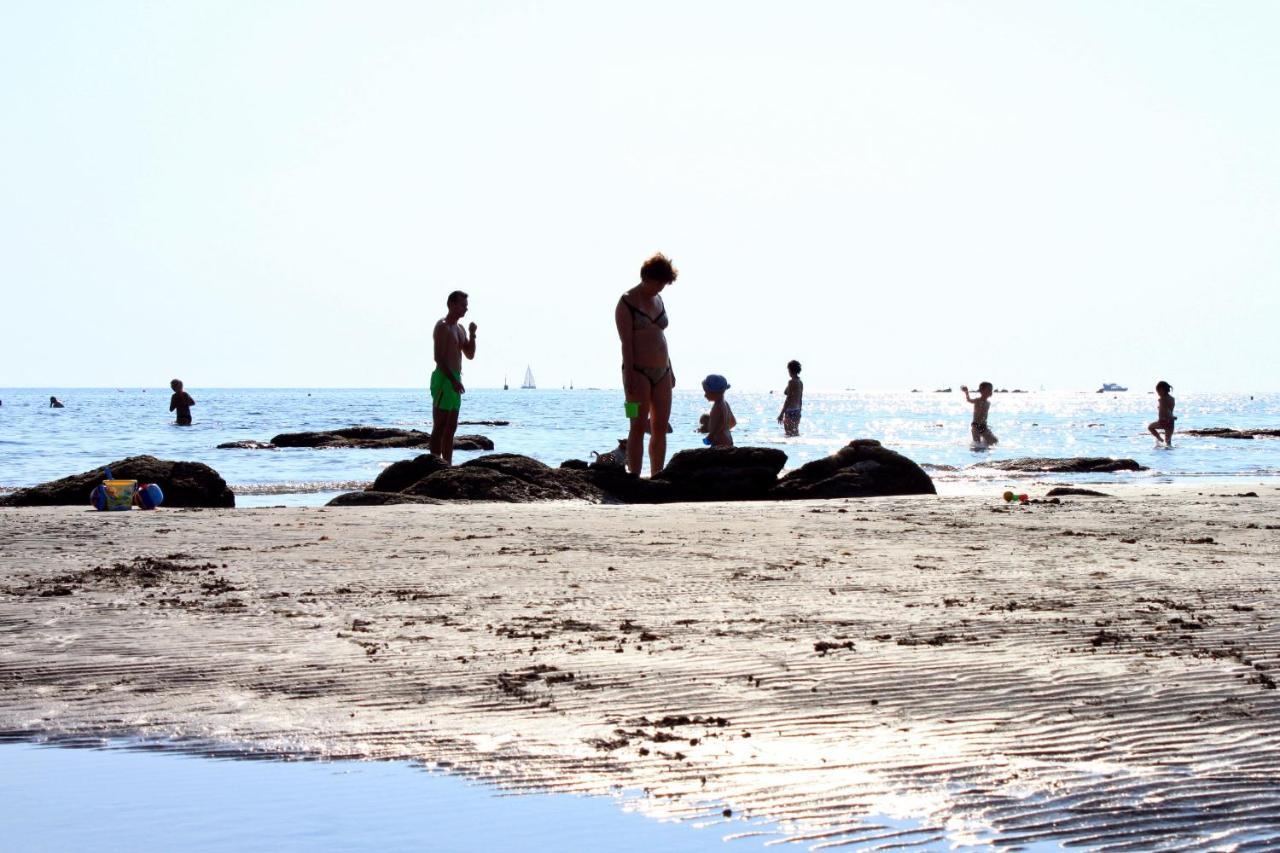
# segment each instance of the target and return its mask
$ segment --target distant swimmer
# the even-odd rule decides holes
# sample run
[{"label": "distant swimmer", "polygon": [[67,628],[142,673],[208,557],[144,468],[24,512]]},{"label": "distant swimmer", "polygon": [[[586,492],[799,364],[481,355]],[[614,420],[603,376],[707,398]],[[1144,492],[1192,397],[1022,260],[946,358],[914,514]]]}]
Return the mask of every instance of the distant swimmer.
[{"label": "distant swimmer", "polygon": [[799,377],[801,370],[801,365],[799,361],[793,360],[786,365],[790,375],[790,379],[785,389],[783,405],[777,419],[784,427],[784,432],[787,437],[794,437],[799,435],[803,393],[803,383]]},{"label": "distant swimmer", "polygon": [[998,443],[998,439],[990,429],[988,423],[988,418],[990,406],[990,398],[994,390],[992,382],[984,381],[978,386],[978,398],[971,397],[968,385],[962,385],[961,390],[964,394],[967,402],[973,405],[973,416],[971,424],[971,437],[974,444],[982,448],[994,446]]},{"label": "distant swimmer", "polygon": [[1159,444],[1161,440],[1160,431],[1166,433],[1163,442],[1166,447],[1172,447],[1172,436],[1174,432],[1176,417],[1173,413],[1175,405],[1175,398],[1169,393],[1173,387],[1167,382],[1162,380],[1156,384],[1156,390],[1158,397],[1158,409],[1157,420],[1148,425],[1148,429]]},{"label": "distant swimmer", "polygon": [[197,403],[184,389],[184,383],[179,379],[172,379],[170,385],[173,392],[170,402],[169,411],[177,411],[175,424],[186,426],[192,424],[191,407]]},{"label": "distant swimmer", "polygon": [[622,362],[621,366],[626,412],[630,422],[627,446],[627,468],[630,473],[639,475],[643,466],[645,434],[649,433],[648,450],[651,477],[664,468],[675,378],[669,355],[665,333],[669,319],[660,293],[677,279],[678,272],[667,257],[659,252],[644,262],[640,270],[640,282],[622,295],[615,307],[615,323],[621,346]]},{"label": "distant swimmer", "polygon": [[50,401],[49,408],[64,408],[64,404],[55,396],[51,396]]},{"label": "distant swimmer", "polygon": [[436,323],[433,332],[434,368],[430,380],[430,393],[433,405],[430,452],[451,465],[454,440],[464,389],[461,379],[462,356],[470,360],[475,358],[477,325],[472,321],[465,331],[458,321],[467,314],[469,307],[469,295],[461,291],[452,291],[447,298],[447,314]]}]

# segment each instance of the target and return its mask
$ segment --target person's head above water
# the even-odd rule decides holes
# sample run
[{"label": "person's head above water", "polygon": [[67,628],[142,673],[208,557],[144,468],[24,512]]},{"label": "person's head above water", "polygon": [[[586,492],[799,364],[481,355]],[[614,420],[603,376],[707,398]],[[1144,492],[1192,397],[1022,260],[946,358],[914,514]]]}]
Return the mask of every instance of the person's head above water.
[{"label": "person's head above water", "polygon": [[787,363],[787,370],[793,375],[798,375],[801,371],[801,363],[797,360],[792,360]]},{"label": "person's head above water", "polygon": [[184,386],[182,380],[174,378],[176,379],[171,380],[170,385],[171,389],[175,392],[179,392],[183,390]]},{"label": "person's head above water", "polygon": [[640,272],[642,282],[661,287],[674,283],[678,276],[678,271],[674,266],[669,258],[660,252],[655,254],[643,263]]}]

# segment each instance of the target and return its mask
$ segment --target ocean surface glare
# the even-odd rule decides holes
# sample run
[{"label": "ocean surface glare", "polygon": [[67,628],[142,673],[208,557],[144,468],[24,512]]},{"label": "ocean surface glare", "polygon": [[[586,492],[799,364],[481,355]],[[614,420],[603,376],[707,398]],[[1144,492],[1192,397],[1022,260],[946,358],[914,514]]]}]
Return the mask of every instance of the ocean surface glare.
[{"label": "ocean surface glare", "polygon": [[[168,409],[169,389],[0,389],[0,489],[23,487],[91,469],[134,454],[205,462],[219,471],[236,492],[239,506],[317,504],[372,481],[385,466],[420,450],[218,450],[217,444],[242,439],[267,440],[278,433],[332,429],[359,424],[430,430],[430,403],[423,389],[203,389],[193,386],[195,424],[177,428]],[[1127,456],[1150,468],[1148,472],[1055,479],[1094,482],[1166,482],[1270,478],[1280,475],[1280,439],[1237,440],[1177,435],[1172,449],[1159,449],[1144,428],[1155,416],[1155,394],[1066,392],[996,393],[989,421],[1001,444],[987,452],[973,452],[968,436],[971,411],[959,392],[807,392],[800,438],[785,439],[776,418],[781,404],[780,393],[732,391],[728,396],[740,424],[734,436],[739,445],[777,446],[787,452],[789,469],[825,455],[854,438],[874,438],[928,467],[942,491],[1015,478],[971,466],[982,461],[1027,456]],[[495,442],[495,451],[525,454],[552,465],[612,449],[628,429],[619,390],[509,390],[474,389],[466,394],[461,420],[507,420],[510,426],[461,426],[458,432],[486,434]],[[1178,429],[1203,427],[1280,428],[1280,394],[1200,394],[1178,393]],[[676,390],[669,452],[703,446],[694,426],[707,405],[699,391]],[[57,395],[67,407],[49,409],[49,396]],[[478,455],[458,452],[455,463]]]}]

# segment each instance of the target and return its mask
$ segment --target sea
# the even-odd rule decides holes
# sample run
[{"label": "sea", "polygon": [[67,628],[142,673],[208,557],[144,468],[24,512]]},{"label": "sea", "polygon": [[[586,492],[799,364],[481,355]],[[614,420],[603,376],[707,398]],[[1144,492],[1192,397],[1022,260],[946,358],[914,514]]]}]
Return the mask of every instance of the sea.
[{"label": "sea", "polygon": [[[219,449],[218,444],[245,439],[267,441],[277,434],[365,425],[430,430],[430,402],[424,389],[203,388],[188,388],[197,401],[192,426],[176,427],[168,410],[169,388],[0,388],[0,493],[97,468],[128,456],[146,454],[165,459],[199,461],[214,467],[235,491],[238,506],[321,505],[342,492],[364,488],[387,465],[425,451],[295,448],[272,450]],[[971,493],[1044,479],[1043,475],[1015,475],[982,467],[983,462],[1020,457],[1100,456],[1135,459],[1147,471],[1052,477],[1055,483],[1253,483],[1280,477],[1280,438],[1247,440],[1176,435],[1173,448],[1158,447],[1145,428],[1157,413],[1155,393],[1071,391],[996,392],[988,421],[1001,442],[990,450],[973,449],[969,435],[971,409],[958,391],[806,391],[800,437],[786,438],[778,421],[781,393],[732,389],[727,397],[737,417],[736,444],[781,448],[790,469],[826,455],[855,438],[873,438],[925,466],[942,493]],[[482,434],[493,440],[496,452],[525,454],[552,466],[613,449],[627,430],[621,391],[614,389],[469,389],[465,395],[459,434]],[[1177,395],[1178,428],[1280,428],[1280,393],[1183,393]],[[698,391],[675,391],[668,453],[704,446],[695,426],[709,405]],[[465,425],[465,421],[507,421],[507,426]],[[455,464],[480,454],[456,452]],[[50,408],[49,397],[58,397],[64,408]]]}]

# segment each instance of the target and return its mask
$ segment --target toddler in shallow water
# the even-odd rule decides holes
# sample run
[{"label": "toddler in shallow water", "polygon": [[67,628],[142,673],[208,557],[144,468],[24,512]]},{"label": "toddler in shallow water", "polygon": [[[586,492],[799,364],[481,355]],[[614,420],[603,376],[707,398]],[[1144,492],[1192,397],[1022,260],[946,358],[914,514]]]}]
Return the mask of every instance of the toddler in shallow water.
[{"label": "toddler in shallow water", "polygon": [[1173,413],[1176,399],[1169,393],[1172,387],[1168,382],[1161,380],[1156,387],[1158,397],[1158,411],[1157,420],[1148,425],[1148,430],[1155,438],[1158,444],[1161,440],[1160,431],[1164,432],[1164,444],[1168,447],[1172,447],[1172,439],[1176,418]]},{"label": "toddler in shallow water", "polygon": [[998,444],[998,439],[990,429],[988,423],[988,417],[990,405],[990,398],[994,390],[992,383],[985,381],[978,386],[978,394],[976,398],[970,396],[968,385],[962,385],[961,390],[965,395],[966,401],[973,406],[973,418],[971,424],[971,436],[974,444],[981,447],[989,447]]}]

